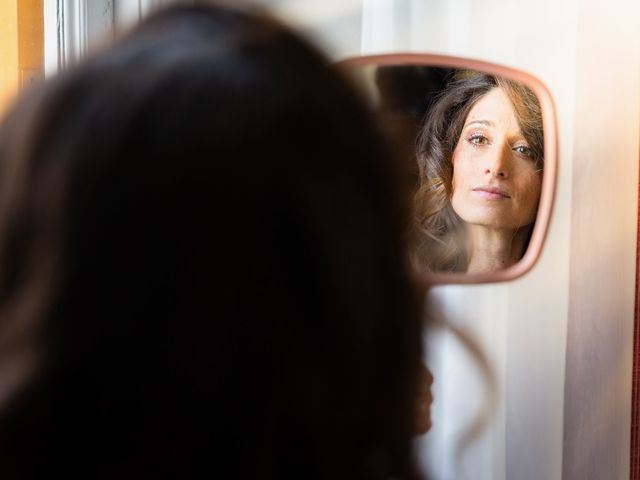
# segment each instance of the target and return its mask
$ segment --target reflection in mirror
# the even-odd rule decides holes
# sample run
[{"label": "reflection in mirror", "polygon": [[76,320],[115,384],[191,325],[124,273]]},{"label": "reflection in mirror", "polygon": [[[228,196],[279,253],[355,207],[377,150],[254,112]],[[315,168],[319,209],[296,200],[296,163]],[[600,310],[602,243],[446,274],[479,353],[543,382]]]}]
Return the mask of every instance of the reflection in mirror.
[{"label": "reflection in mirror", "polygon": [[420,273],[453,272],[472,274],[498,272],[514,265],[525,255],[534,227],[541,193],[544,161],[544,138],[541,106],[539,100],[529,87],[511,79],[475,70],[438,67],[427,65],[364,65],[349,69],[367,95],[373,108],[404,137],[404,142],[412,145],[412,155],[407,160],[413,173],[414,218],[410,230],[412,263]]}]

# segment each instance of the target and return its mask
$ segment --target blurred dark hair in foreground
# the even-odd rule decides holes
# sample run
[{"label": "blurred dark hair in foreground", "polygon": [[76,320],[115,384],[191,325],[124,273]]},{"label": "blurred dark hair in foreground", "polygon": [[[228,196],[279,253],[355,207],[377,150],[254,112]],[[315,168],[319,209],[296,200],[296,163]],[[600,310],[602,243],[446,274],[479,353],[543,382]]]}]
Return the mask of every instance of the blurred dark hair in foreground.
[{"label": "blurred dark hair in foreground", "polygon": [[201,477],[248,478],[416,478],[410,444],[420,358],[420,301],[407,269],[403,231],[408,217],[397,165],[358,97],[320,54],[271,19],[207,5],[173,7],[154,15],[112,46],[21,98],[0,128],[0,476],[4,478],[175,478]]}]

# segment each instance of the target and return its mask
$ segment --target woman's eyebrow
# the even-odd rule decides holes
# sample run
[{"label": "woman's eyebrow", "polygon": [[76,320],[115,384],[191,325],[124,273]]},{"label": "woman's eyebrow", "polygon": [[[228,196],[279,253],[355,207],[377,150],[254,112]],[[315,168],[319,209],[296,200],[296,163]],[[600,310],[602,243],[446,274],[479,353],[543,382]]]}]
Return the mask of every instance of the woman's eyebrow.
[{"label": "woman's eyebrow", "polygon": [[492,121],[488,120],[473,120],[469,122],[464,126],[466,127],[474,124],[478,124],[491,127],[495,126],[495,125]]}]

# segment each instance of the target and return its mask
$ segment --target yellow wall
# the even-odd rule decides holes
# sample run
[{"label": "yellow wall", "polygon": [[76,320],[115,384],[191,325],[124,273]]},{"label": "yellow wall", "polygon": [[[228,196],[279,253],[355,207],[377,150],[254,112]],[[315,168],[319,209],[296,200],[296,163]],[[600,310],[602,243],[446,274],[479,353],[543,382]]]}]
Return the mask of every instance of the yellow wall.
[{"label": "yellow wall", "polygon": [[0,0],[0,112],[4,111],[20,88],[43,78],[44,66],[44,33],[43,0]]},{"label": "yellow wall", "polygon": [[18,11],[17,0],[0,0],[0,112],[4,111],[7,105],[17,90],[19,85],[18,46]]}]

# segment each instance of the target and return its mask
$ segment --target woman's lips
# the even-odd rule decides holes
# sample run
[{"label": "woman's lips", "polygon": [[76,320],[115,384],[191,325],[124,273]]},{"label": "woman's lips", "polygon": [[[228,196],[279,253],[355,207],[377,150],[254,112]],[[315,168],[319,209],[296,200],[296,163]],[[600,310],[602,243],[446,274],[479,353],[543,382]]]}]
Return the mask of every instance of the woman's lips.
[{"label": "woman's lips", "polygon": [[496,200],[509,199],[510,197],[506,192],[500,189],[493,187],[477,187],[473,189],[476,194],[485,199],[490,200]]}]

